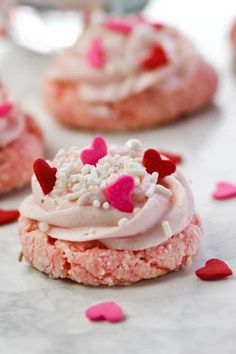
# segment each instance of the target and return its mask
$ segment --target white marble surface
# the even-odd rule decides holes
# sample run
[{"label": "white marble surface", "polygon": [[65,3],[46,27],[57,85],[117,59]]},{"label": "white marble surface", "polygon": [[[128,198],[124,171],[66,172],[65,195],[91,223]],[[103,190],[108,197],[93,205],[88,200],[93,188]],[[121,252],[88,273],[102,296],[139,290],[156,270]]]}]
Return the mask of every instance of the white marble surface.
[{"label": "white marble surface", "polygon": [[[102,353],[135,354],[139,353],[178,354],[233,354],[236,350],[236,277],[218,282],[203,282],[195,278],[194,271],[210,257],[219,257],[226,261],[236,271],[236,219],[235,215],[236,199],[222,202],[214,202],[210,195],[216,181],[222,179],[236,182],[235,152],[236,148],[236,78],[233,73],[230,58],[231,53],[227,35],[232,19],[236,12],[236,1],[221,1],[201,0],[197,1],[181,0],[162,0],[149,10],[151,16],[167,19],[189,33],[199,47],[216,66],[221,77],[221,82],[215,105],[190,119],[167,127],[129,134],[108,135],[107,140],[115,142],[123,142],[132,135],[143,140],[147,146],[159,147],[182,153],[185,158],[184,171],[191,180],[196,200],[197,209],[202,217],[205,231],[202,246],[189,270],[171,274],[158,280],[145,282],[126,288],[90,288],[63,281],[50,279],[22,263],[17,263],[17,255],[20,248],[17,233],[17,224],[1,227],[0,234],[0,354],[95,354]],[[50,59],[30,54],[5,42],[0,42],[0,72],[15,91],[26,107],[37,115],[46,133],[48,155],[52,156],[59,147],[86,144],[92,135],[64,129],[51,120],[45,111],[40,98],[42,76]],[[84,311],[90,304],[111,299],[117,301],[123,308],[128,318],[124,323],[113,325],[105,323],[91,323],[86,320]],[[29,190],[27,188],[16,193],[0,198],[0,208],[17,207]]]}]

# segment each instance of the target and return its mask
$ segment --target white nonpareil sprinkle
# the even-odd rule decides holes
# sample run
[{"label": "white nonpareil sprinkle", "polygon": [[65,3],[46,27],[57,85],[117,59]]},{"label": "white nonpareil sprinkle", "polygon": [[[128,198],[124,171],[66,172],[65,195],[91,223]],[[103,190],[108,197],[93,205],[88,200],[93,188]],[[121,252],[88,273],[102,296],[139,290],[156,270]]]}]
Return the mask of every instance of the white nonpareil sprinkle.
[{"label": "white nonpareil sprinkle", "polygon": [[90,171],[90,165],[86,164],[87,165],[83,165],[85,166],[83,167],[81,172],[83,176],[84,175],[85,175],[89,173]]},{"label": "white nonpareil sprinkle", "polygon": [[105,162],[107,163],[102,164],[103,169],[108,170],[110,166],[109,163]]},{"label": "white nonpareil sprinkle", "polygon": [[143,150],[143,146],[141,142],[137,139],[131,139],[127,141],[126,144],[125,144],[128,149],[139,152]]},{"label": "white nonpareil sprinkle", "polygon": [[46,232],[49,230],[49,225],[45,222],[42,221],[38,223],[38,227],[40,231],[45,233]]},{"label": "white nonpareil sprinkle", "polygon": [[129,174],[127,175],[142,177],[145,173],[144,169],[140,168],[125,168],[124,170],[125,174]]},{"label": "white nonpareil sprinkle", "polygon": [[93,176],[96,178],[98,178],[97,171],[96,172],[96,167],[92,165],[90,165],[90,172],[92,175]]},{"label": "white nonpareil sprinkle", "polygon": [[99,200],[94,200],[93,202],[93,206],[97,208],[98,208],[102,205],[101,204]]},{"label": "white nonpareil sprinkle", "polygon": [[67,177],[65,173],[63,171],[58,174],[58,178],[62,184],[66,185],[67,181]]},{"label": "white nonpareil sprinkle", "polygon": [[171,227],[168,221],[165,221],[162,223],[162,227],[166,237],[171,237],[173,233],[172,232]]},{"label": "white nonpareil sprinkle", "polygon": [[104,202],[102,206],[104,208],[102,209],[108,210],[110,206],[110,205],[108,202]]},{"label": "white nonpareil sprinkle", "polygon": [[62,173],[63,171],[65,175],[70,174],[71,170],[73,167],[73,165],[71,161],[70,163],[66,163],[62,166],[61,171]]},{"label": "white nonpareil sprinkle", "polygon": [[78,151],[78,146],[71,146],[68,151],[69,152]]},{"label": "white nonpareil sprinkle", "polygon": [[159,175],[158,172],[153,172],[152,174],[151,181],[156,184],[158,180]]},{"label": "white nonpareil sprinkle", "polygon": [[121,226],[127,223],[128,222],[128,218],[124,218],[126,217],[122,218],[118,221],[118,225]]},{"label": "white nonpareil sprinkle", "polygon": [[91,185],[88,187],[88,191],[99,191],[99,186],[95,185]]},{"label": "white nonpareil sprinkle", "polygon": [[107,185],[107,181],[103,180],[101,183],[100,187],[101,189],[105,189]]},{"label": "white nonpareil sprinkle", "polygon": [[72,183],[78,182],[80,179],[81,175],[79,174],[74,174],[70,176],[70,181],[71,179]]},{"label": "white nonpareil sprinkle", "polygon": [[109,175],[110,175],[114,174],[115,170],[114,171],[114,167],[110,167],[108,170]]},{"label": "white nonpareil sprinkle", "polygon": [[146,190],[145,196],[148,198],[152,197],[155,191],[155,187],[157,187],[153,184],[154,185],[151,185],[147,191]]},{"label": "white nonpareil sprinkle", "polygon": [[68,194],[67,197],[68,200],[73,200],[77,199],[85,193],[87,192],[87,189],[86,188],[82,188],[78,191],[73,193]]},{"label": "white nonpareil sprinkle", "polygon": [[57,151],[56,158],[58,158],[65,154],[65,149],[61,148],[58,152]]},{"label": "white nonpareil sprinkle", "polygon": [[89,178],[88,176],[87,183],[89,185],[100,185],[101,181],[99,178],[96,178],[92,176],[90,176]]},{"label": "white nonpareil sprinkle", "polygon": [[172,191],[169,189],[161,185],[156,185],[156,186],[155,190],[161,194],[168,197],[172,196]]},{"label": "white nonpareil sprinkle", "polygon": [[76,192],[80,190],[81,188],[81,184],[80,183],[76,183],[72,188],[72,192]]},{"label": "white nonpareil sprinkle", "polygon": [[134,179],[135,183],[135,186],[140,186],[141,182],[139,177],[135,177]]}]

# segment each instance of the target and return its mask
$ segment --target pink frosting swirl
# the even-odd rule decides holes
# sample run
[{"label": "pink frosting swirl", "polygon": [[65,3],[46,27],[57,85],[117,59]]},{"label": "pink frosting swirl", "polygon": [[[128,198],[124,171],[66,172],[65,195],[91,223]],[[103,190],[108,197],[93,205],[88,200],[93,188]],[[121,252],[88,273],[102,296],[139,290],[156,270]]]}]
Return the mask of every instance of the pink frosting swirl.
[{"label": "pink frosting swirl", "polygon": [[[32,186],[33,194],[22,203],[20,210],[22,215],[39,222],[39,228],[43,227],[49,236],[59,239],[82,242],[92,240],[98,240],[111,249],[132,250],[137,250],[155,246],[170,238],[171,236],[180,232],[189,224],[194,214],[194,204],[192,194],[186,181],[179,171],[174,174],[164,178],[159,184],[157,174],[148,174],[142,164],[143,149],[140,144],[139,149],[128,142],[124,148],[109,146],[108,155],[100,159],[96,166],[82,165],[80,158],[80,151],[75,148],[59,152],[52,162],[53,166],[57,167],[57,182],[51,193],[45,196],[34,175],[32,179]],[[103,192],[104,187],[112,182],[116,177],[125,174],[131,174],[135,180],[135,189],[132,195],[135,210],[131,213],[126,213],[109,206]]]},{"label": "pink frosting swirl", "polygon": [[[114,102],[141,92],[151,87],[157,87],[164,90],[172,90],[182,85],[195,73],[199,60],[199,55],[191,42],[182,35],[170,27],[164,26],[158,29],[154,26],[144,21],[139,21],[129,18],[125,20],[132,24],[132,30],[127,34],[117,31],[110,31],[103,23],[91,25],[73,47],[65,51],[57,57],[48,73],[48,78],[54,80],[70,81],[76,84],[76,88],[79,96],[82,100],[93,102]],[[165,52],[168,59],[168,63],[153,70],[146,70],[141,67],[140,63],[154,45],[161,46]],[[91,66],[91,61],[87,61],[88,55],[91,51],[94,40],[99,41],[101,54],[104,59],[103,65],[100,65],[99,70]],[[96,52],[96,59],[99,54]]]}]

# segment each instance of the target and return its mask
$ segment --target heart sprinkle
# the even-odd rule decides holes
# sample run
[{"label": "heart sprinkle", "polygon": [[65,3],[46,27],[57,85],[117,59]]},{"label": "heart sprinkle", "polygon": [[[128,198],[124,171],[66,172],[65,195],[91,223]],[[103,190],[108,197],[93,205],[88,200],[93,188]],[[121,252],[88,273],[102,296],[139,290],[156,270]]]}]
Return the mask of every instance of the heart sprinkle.
[{"label": "heart sprinkle", "polygon": [[115,32],[119,32],[124,34],[128,34],[132,31],[132,27],[133,28],[131,24],[122,20],[109,20],[104,23],[105,28],[109,29],[110,30]]},{"label": "heart sprinkle", "polygon": [[183,158],[180,154],[176,154],[169,152],[164,151],[160,151],[160,154],[164,156],[176,164],[181,164],[183,162]]},{"label": "heart sprinkle", "polygon": [[87,61],[90,65],[92,67],[96,69],[102,69],[104,65],[105,59],[105,55],[101,39],[97,38],[92,42],[92,44],[87,54]]},{"label": "heart sprinkle", "polygon": [[93,139],[90,149],[85,149],[81,152],[80,157],[81,160],[84,165],[87,164],[96,166],[96,165],[99,160],[100,159],[107,155],[107,145],[105,141],[102,137],[98,136]]},{"label": "heart sprinkle", "polygon": [[7,102],[0,104],[0,118],[3,118],[11,112],[13,108],[13,105],[11,103]]},{"label": "heart sprinkle", "polygon": [[166,54],[163,48],[159,45],[156,45],[152,47],[150,53],[145,57],[143,59],[140,64],[143,69],[152,70],[156,69],[167,64],[168,64],[168,59]]},{"label": "heart sprinkle", "polygon": [[161,23],[157,22],[151,22],[146,19],[146,18],[141,15],[137,15],[136,17],[135,15],[135,24],[139,25],[140,24],[148,24],[154,28],[154,29],[159,30],[163,30],[161,29],[165,28],[165,25]]},{"label": "heart sprinkle", "polygon": [[219,259],[209,259],[205,264],[205,266],[199,269],[195,272],[196,276],[200,278],[202,280],[207,280],[205,281],[212,280],[218,280],[232,275],[233,273],[226,263]]},{"label": "heart sprinkle", "polygon": [[45,195],[49,194],[53,189],[55,185],[56,181],[56,178],[57,168],[53,167],[50,167],[46,161],[42,159],[38,159],[34,161],[33,165],[33,169],[36,177]]},{"label": "heart sprinkle", "polygon": [[169,160],[162,159],[160,153],[157,151],[153,149],[149,149],[144,152],[143,159],[143,165],[146,169],[149,174],[153,174],[151,173],[156,172],[159,174],[159,178],[163,178],[174,173],[176,171],[176,167],[175,163]]},{"label": "heart sprinkle", "polygon": [[215,190],[212,194],[212,197],[217,200],[222,200],[231,198],[236,197],[236,185],[226,182],[218,182]]},{"label": "heart sprinkle", "polygon": [[11,210],[6,210],[0,209],[0,225],[8,224],[9,223],[13,222],[17,220],[20,214],[19,211],[15,209]]},{"label": "heart sprinkle", "polygon": [[121,307],[114,302],[110,301],[102,303],[90,307],[86,310],[85,314],[88,319],[92,321],[105,321],[113,323],[116,323],[124,320],[125,317]]},{"label": "heart sprinkle", "polygon": [[111,205],[113,207],[123,212],[132,213],[134,208],[133,203],[131,198],[131,194],[135,187],[135,182],[133,177],[128,175],[125,175],[118,177],[112,184],[105,188],[103,192],[106,198]]},{"label": "heart sprinkle", "polygon": [[157,30],[162,30],[165,26],[163,24],[159,23],[151,23],[152,27],[156,29]]}]

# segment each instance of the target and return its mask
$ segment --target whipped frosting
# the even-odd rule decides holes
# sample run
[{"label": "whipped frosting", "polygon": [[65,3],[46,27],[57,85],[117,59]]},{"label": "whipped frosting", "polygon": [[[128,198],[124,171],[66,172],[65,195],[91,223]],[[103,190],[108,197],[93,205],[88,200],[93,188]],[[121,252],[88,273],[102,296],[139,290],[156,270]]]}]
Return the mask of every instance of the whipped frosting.
[{"label": "whipped frosting", "polygon": [[[104,23],[96,23],[91,25],[78,40],[76,44],[71,48],[65,51],[57,57],[48,73],[48,78],[53,80],[70,81],[74,84],[80,99],[94,103],[99,102],[113,102],[124,99],[134,94],[137,94],[151,87],[155,87],[164,90],[173,90],[182,85],[192,76],[197,68],[199,61],[199,55],[192,43],[186,38],[175,30],[167,26],[157,29],[151,24],[144,21],[137,21],[136,17],[124,19],[133,25],[131,32],[127,34],[110,30],[104,26]],[[140,63],[150,50],[153,45],[160,45],[165,52],[168,59],[168,63],[153,70],[146,70],[140,66]],[[101,41],[104,52],[105,61],[103,67],[98,70],[91,66],[87,58],[93,42],[98,39]]]},{"label": "whipped frosting", "polygon": [[12,104],[13,103],[8,103],[7,96],[5,92],[3,91],[0,95],[0,112],[2,107],[5,105],[12,106],[5,114],[1,114],[0,117],[0,148],[3,148],[10,144],[18,138],[24,129],[25,125],[25,117],[24,115],[17,106]]},{"label": "whipped frosting", "polygon": [[[183,230],[190,222],[194,214],[194,204],[192,194],[186,181],[180,171],[159,180],[157,171],[149,175],[142,163],[142,159],[144,151],[142,144],[136,140],[129,140],[124,147],[108,146],[107,155],[101,158],[95,166],[82,163],[80,157],[81,152],[76,146],[66,151],[60,150],[50,165],[57,168],[56,183],[53,190],[45,196],[35,175],[32,178],[32,194],[22,204],[20,208],[21,215],[37,221],[41,230],[53,238],[65,240],[82,242],[96,239],[110,249],[125,250],[138,250],[156,246]],[[105,196],[104,189],[115,181],[118,176],[129,175],[134,178],[135,188],[132,193],[133,211],[129,213],[121,211],[111,206]]]}]

